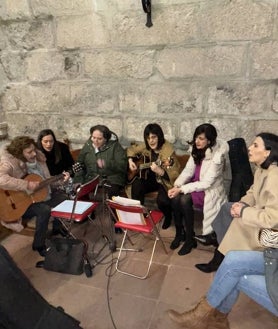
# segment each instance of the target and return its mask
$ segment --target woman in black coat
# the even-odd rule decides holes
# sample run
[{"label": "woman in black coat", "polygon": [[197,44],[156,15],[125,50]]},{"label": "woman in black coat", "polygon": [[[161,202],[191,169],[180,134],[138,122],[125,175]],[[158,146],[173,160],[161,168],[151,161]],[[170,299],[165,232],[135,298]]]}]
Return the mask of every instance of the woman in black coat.
[{"label": "woman in black coat", "polygon": [[64,143],[57,140],[54,133],[51,129],[44,129],[39,133],[37,141],[37,145],[39,149],[43,152],[46,158],[46,162],[51,175],[58,175],[65,171],[70,171],[74,161],[71,154],[68,146]]}]

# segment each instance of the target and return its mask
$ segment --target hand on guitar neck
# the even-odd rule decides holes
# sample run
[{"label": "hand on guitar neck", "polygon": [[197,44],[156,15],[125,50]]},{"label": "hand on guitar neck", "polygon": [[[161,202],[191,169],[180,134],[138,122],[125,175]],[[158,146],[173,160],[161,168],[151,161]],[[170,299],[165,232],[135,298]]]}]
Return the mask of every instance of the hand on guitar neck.
[{"label": "hand on guitar neck", "polygon": [[150,169],[158,174],[161,172],[161,169],[164,169],[173,165],[173,158],[169,157],[168,159],[164,160],[158,159],[158,160],[154,162],[150,162],[149,158],[145,156],[139,156],[141,157],[130,158],[129,161],[129,165],[128,176],[127,181],[128,179],[128,184],[132,184],[136,177],[147,179],[148,169]]}]

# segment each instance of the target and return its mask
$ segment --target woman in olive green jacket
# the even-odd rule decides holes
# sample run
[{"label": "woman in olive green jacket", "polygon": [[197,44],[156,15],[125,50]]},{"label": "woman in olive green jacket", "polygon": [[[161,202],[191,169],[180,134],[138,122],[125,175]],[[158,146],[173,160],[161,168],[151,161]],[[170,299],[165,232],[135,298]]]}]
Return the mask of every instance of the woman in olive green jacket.
[{"label": "woman in olive green jacket", "polygon": [[96,125],[90,129],[91,136],[87,141],[81,150],[77,161],[82,165],[83,170],[77,173],[74,178],[74,183],[80,183],[82,184],[88,182],[99,174],[101,182],[107,182],[106,186],[110,186],[107,190],[108,197],[116,196],[120,194],[121,189],[125,186],[127,170],[127,159],[126,152],[120,144],[116,135],[103,125]]}]

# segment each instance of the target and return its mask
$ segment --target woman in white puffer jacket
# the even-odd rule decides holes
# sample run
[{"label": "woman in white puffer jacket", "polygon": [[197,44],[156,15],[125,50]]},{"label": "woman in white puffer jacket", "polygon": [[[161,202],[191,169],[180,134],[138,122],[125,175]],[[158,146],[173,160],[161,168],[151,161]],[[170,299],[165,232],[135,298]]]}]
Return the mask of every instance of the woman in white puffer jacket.
[{"label": "woman in white puffer jacket", "polygon": [[180,243],[185,240],[184,244],[177,254],[184,255],[190,253],[192,249],[197,246],[194,230],[194,208],[198,208],[202,210],[204,215],[203,220],[203,235],[208,235],[213,232],[211,225],[221,206],[227,199],[224,184],[224,179],[223,174],[229,148],[227,142],[217,140],[217,133],[215,127],[210,124],[206,123],[197,127],[193,135],[191,155],[184,169],[174,183],[174,187],[168,191],[168,195],[172,200],[172,204],[174,215],[176,230],[176,235],[170,246],[171,250],[179,247]]}]

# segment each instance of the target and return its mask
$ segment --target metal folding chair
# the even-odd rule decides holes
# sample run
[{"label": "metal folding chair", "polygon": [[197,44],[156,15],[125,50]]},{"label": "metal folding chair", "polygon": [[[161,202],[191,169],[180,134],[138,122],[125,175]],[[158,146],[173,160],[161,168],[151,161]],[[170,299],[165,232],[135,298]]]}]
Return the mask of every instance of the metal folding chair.
[{"label": "metal folding chair", "polygon": [[[162,212],[158,210],[154,210],[150,211],[145,207],[141,205],[124,205],[112,200],[106,200],[107,205],[112,215],[116,219],[115,227],[120,228],[124,231],[123,237],[116,262],[116,270],[121,273],[127,275],[140,279],[145,279],[148,277],[150,269],[152,263],[157,241],[160,241],[164,250],[166,254],[168,253],[164,243],[157,227],[160,222],[164,216]],[[136,249],[132,248],[126,249],[124,247],[126,240],[127,240],[132,244],[127,232],[135,232],[144,234],[150,234],[154,236],[154,241],[146,272],[142,276],[129,272],[122,270],[120,266],[122,251],[143,251],[142,248]]]},{"label": "metal folding chair", "polygon": [[76,194],[73,200],[66,200],[61,203],[54,208],[53,208],[51,212],[51,216],[59,219],[63,226],[71,237],[76,238],[71,231],[72,225],[75,221],[79,223],[84,221],[85,219],[90,218],[91,213],[97,208],[99,202],[89,201],[83,201],[85,197],[89,200],[89,195],[95,191],[99,183],[99,176],[96,176],[95,178],[85,184],[81,185],[77,188]]}]

